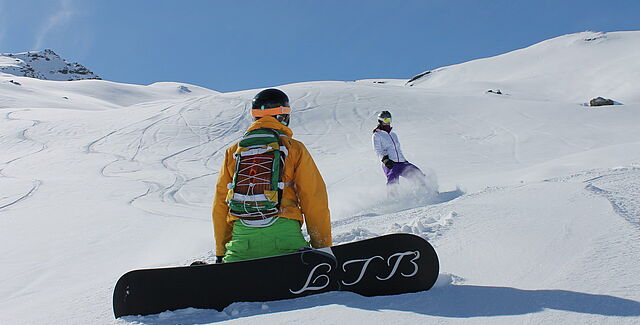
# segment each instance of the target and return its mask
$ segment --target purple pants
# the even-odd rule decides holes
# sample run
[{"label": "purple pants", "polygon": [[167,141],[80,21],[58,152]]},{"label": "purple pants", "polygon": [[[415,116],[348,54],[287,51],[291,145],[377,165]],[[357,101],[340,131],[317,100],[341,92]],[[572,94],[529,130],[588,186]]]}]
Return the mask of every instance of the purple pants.
[{"label": "purple pants", "polygon": [[425,177],[425,176],[419,168],[412,164],[408,162],[397,162],[389,169],[383,164],[383,170],[387,178],[387,185],[395,184],[399,183],[400,176],[407,178]]}]

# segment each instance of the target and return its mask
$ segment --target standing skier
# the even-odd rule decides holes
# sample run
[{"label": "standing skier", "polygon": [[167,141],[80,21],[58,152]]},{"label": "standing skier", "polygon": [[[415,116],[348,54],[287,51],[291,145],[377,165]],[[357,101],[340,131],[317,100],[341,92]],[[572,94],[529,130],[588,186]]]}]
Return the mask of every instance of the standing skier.
[{"label": "standing skier", "polygon": [[[267,89],[258,93],[253,99],[251,113],[255,120],[241,141],[228,148],[217,182],[212,214],[216,247],[216,262],[228,262],[291,253],[309,245],[301,233],[301,224],[306,223],[311,245],[316,248],[332,246],[330,218],[326,185],[311,155],[302,143],[292,138],[292,130],[288,127],[291,109],[287,95],[278,89]],[[259,144],[260,139],[267,139],[265,143]]]},{"label": "standing skier", "polygon": [[406,160],[402,153],[398,136],[392,130],[391,124],[392,120],[390,111],[382,111],[378,116],[378,126],[374,129],[372,138],[373,146],[378,156],[382,162],[382,167],[387,179],[387,185],[398,184],[400,176],[410,179],[418,181],[424,184],[424,180],[425,176],[420,169]]}]

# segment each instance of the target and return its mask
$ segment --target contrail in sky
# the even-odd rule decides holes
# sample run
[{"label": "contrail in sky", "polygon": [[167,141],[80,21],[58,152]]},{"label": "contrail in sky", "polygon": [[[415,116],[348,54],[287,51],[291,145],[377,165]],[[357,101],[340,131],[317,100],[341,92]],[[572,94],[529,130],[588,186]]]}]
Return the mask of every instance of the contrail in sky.
[{"label": "contrail in sky", "polygon": [[72,0],[61,0],[59,3],[59,9],[51,14],[49,17],[45,18],[45,23],[42,27],[37,33],[35,39],[35,43],[33,47],[34,50],[38,50],[42,48],[47,37],[50,32],[57,27],[61,26],[68,22],[73,16],[75,13],[72,8]]},{"label": "contrail in sky", "polygon": [[6,29],[5,22],[7,21],[4,13],[5,11],[6,3],[4,0],[0,0],[0,49],[2,48],[3,40]]}]

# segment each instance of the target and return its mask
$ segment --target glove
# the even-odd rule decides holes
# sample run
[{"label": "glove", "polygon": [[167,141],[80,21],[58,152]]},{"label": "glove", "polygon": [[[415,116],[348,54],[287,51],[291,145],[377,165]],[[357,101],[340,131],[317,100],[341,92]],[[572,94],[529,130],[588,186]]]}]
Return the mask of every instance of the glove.
[{"label": "glove", "polygon": [[387,168],[391,169],[393,166],[394,165],[394,161],[390,160],[388,155],[386,155],[382,158],[382,162]]},{"label": "glove", "polygon": [[225,256],[216,256],[215,263],[218,264],[224,263],[223,258]]},{"label": "glove", "polygon": [[194,261],[194,262],[189,265],[191,266],[204,265],[208,264],[206,262],[202,261]]}]

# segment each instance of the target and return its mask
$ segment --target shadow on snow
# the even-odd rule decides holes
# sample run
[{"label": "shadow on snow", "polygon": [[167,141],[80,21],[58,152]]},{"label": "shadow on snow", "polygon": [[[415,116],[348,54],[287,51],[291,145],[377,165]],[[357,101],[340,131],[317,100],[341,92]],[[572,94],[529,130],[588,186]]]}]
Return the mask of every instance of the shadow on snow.
[{"label": "shadow on snow", "polygon": [[178,324],[214,323],[233,319],[313,308],[321,306],[340,305],[362,310],[375,311],[387,310],[409,312],[429,316],[455,318],[465,318],[522,315],[540,312],[546,309],[551,309],[586,314],[608,316],[629,317],[640,316],[640,302],[608,295],[592,294],[563,290],[527,290],[505,287],[462,285],[451,285],[423,292],[392,296],[365,297],[349,292],[333,292],[293,299],[262,303],[256,302],[234,303],[223,311],[188,309],[142,317],[124,317],[126,321],[157,325]]}]

